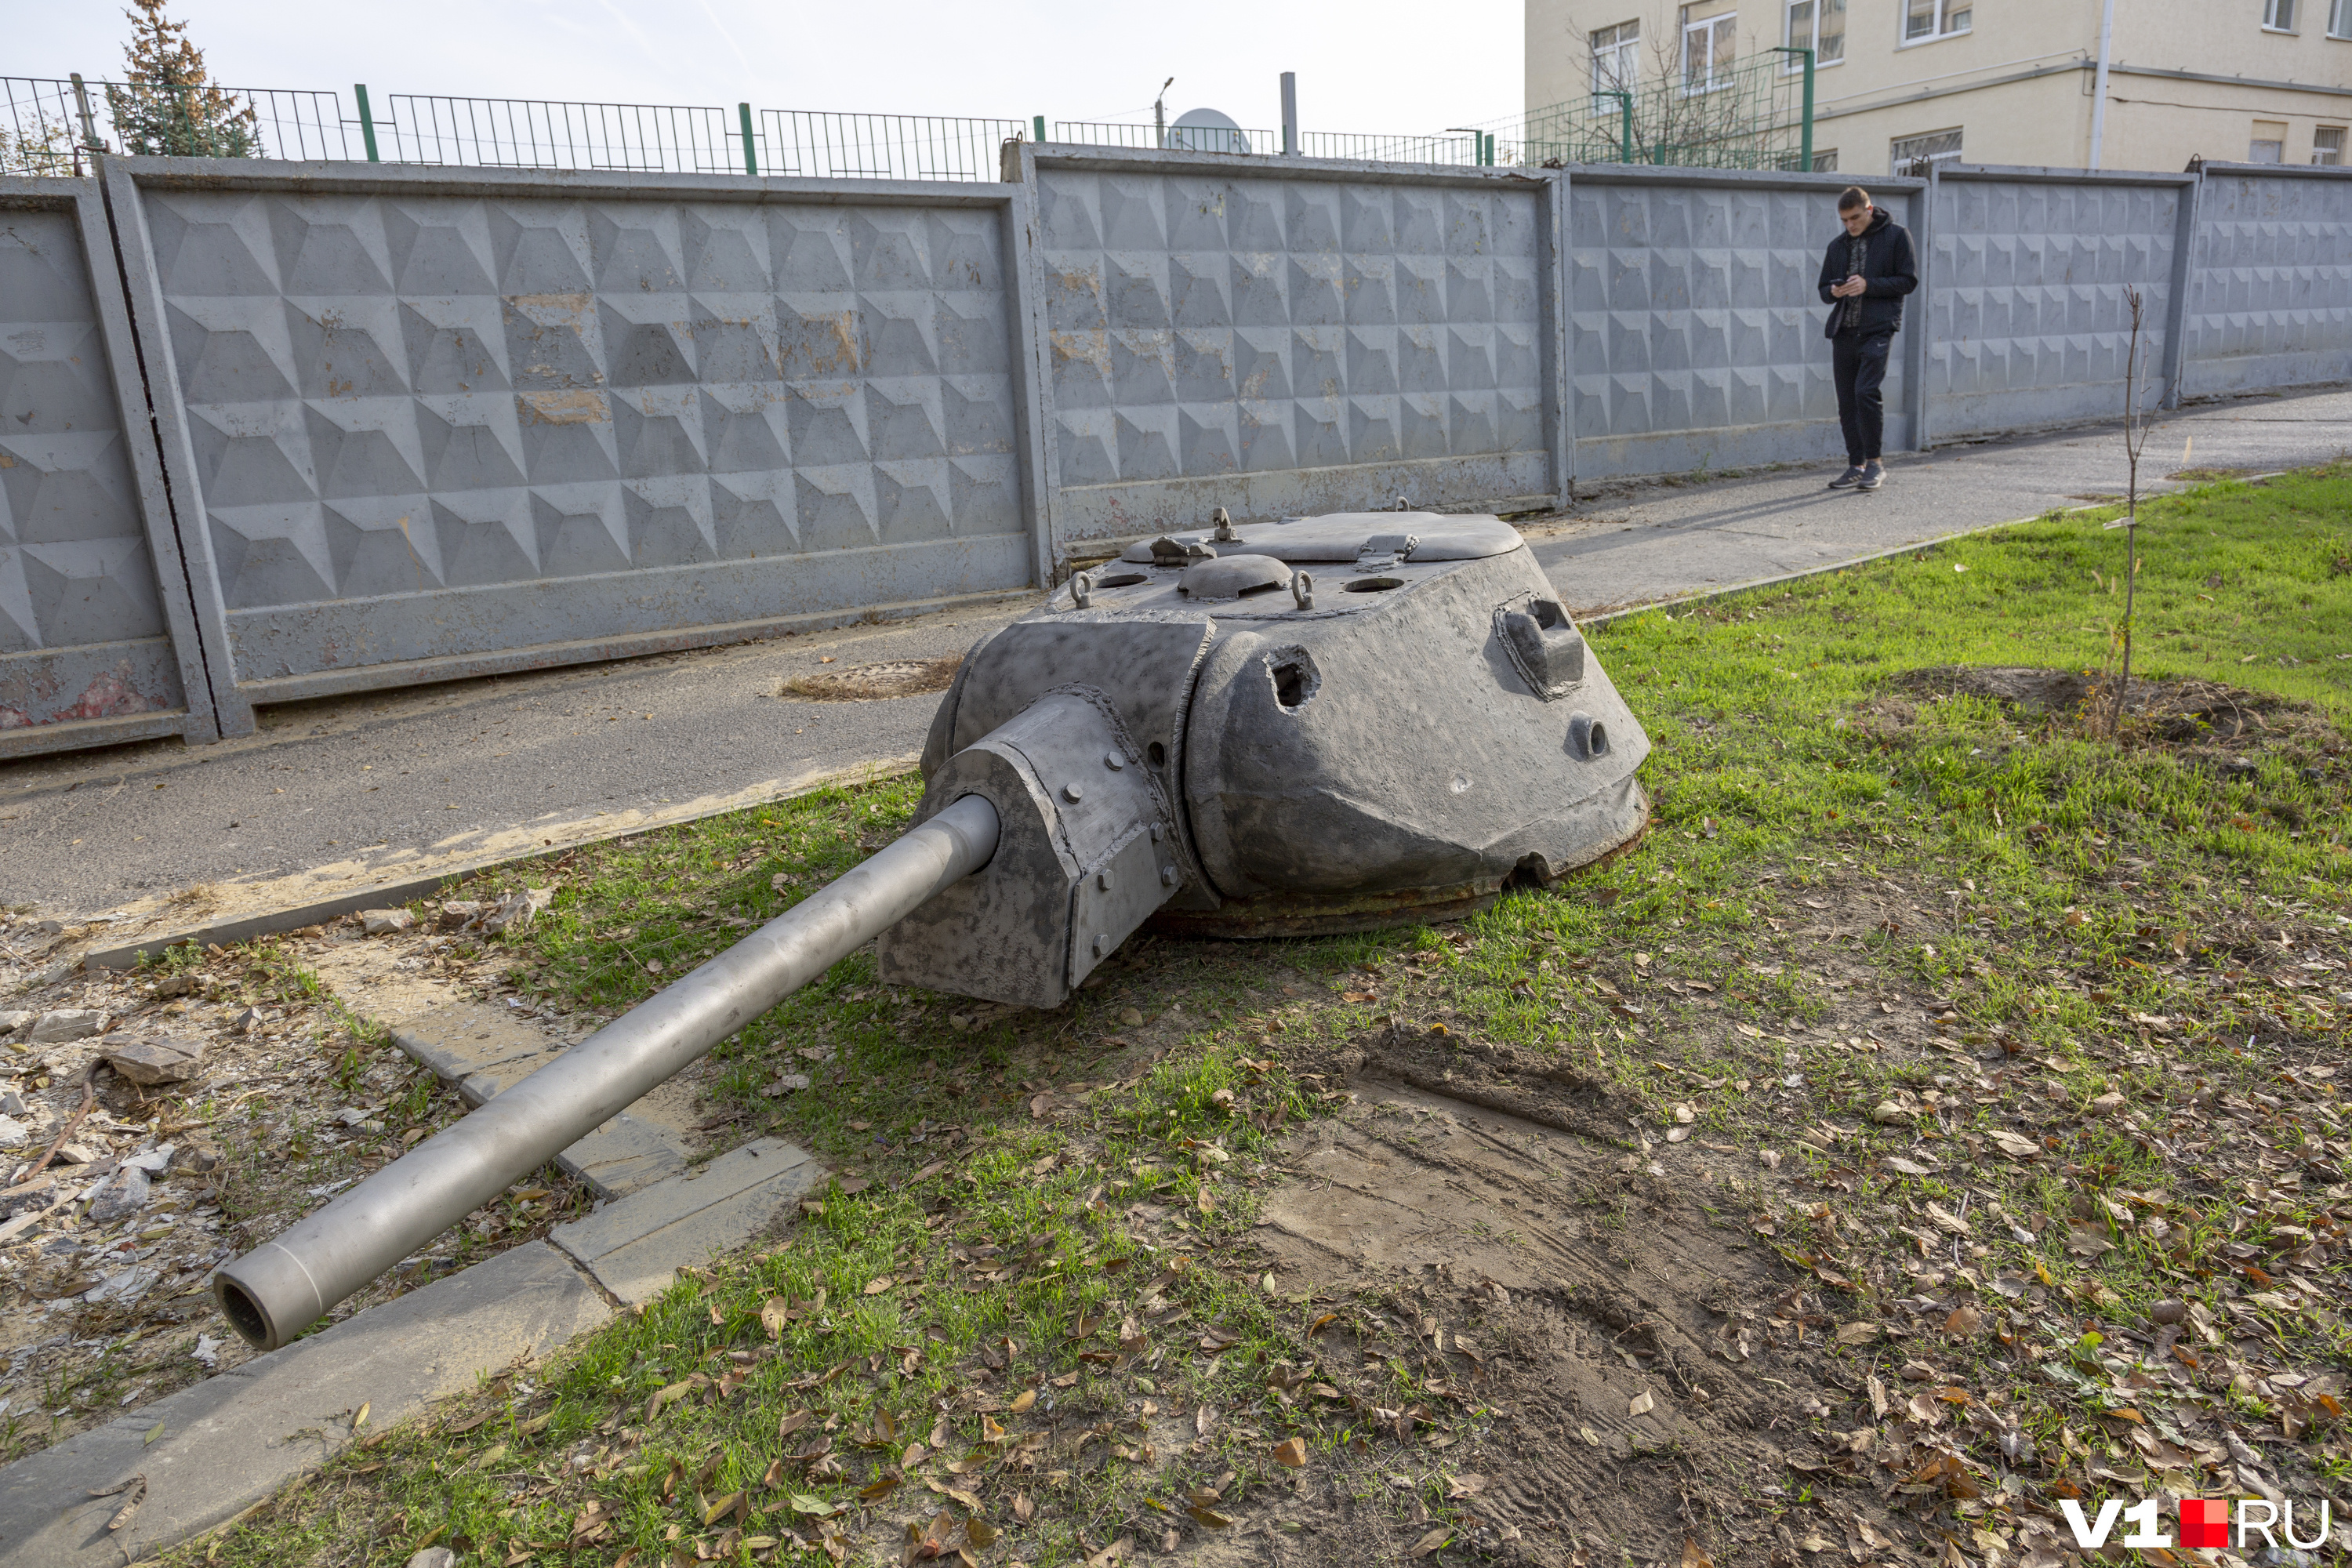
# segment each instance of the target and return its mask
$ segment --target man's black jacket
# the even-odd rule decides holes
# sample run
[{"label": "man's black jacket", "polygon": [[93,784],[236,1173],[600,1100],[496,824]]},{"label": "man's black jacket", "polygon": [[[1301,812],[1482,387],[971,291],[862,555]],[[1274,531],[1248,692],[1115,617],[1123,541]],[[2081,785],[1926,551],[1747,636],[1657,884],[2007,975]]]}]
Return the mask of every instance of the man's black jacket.
[{"label": "man's black jacket", "polygon": [[[1893,222],[1890,213],[1874,207],[1872,220],[1863,235],[1866,258],[1860,271],[1867,285],[1860,300],[1862,315],[1859,331],[1864,336],[1898,331],[1903,321],[1904,298],[1917,287],[1917,268],[1909,232]],[[1842,231],[1826,248],[1818,288],[1822,301],[1834,306],[1824,329],[1824,337],[1834,337],[1844,308],[1853,301],[1833,297],[1831,290],[1855,270],[1849,266],[1851,237]]]}]

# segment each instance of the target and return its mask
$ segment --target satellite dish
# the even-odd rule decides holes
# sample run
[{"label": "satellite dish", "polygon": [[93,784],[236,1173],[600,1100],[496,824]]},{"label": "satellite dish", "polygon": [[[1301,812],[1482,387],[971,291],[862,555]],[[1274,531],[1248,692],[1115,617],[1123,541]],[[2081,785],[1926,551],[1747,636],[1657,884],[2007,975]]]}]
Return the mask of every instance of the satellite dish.
[{"label": "satellite dish", "polygon": [[1213,109],[1201,108],[1185,112],[1168,129],[1165,145],[1170,149],[1248,155],[1253,150],[1247,137],[1232,119]]}]

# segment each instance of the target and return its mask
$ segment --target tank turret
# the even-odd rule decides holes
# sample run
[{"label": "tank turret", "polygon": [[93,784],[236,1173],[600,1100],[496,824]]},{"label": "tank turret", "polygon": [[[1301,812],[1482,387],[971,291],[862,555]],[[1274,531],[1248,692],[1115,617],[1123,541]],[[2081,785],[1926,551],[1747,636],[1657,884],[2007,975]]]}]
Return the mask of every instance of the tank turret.
[{"label": "tank turret", "polygon": [[1138,544],[973,647],[929,727],[918,822],[899,840],[214,1277],[213,1289],[233,1328],[263,1349],[284,1344],[341,1300],[871,939],[887,981],[1038,1007],[1056,1006],[1139,927],[1243,938],[1362,929],[1475,910],[1513,884],[1541,885],[1633,844],[1646,827],[1647,804],[1634,775],[1648,742],[1515,530],[1495,518],[1403,511],[1332,515],[1173,535]]},{"label": "tank turret", "polygon": [[[1327,932],[1454,915],[1486,905],[1508,885],[1543,885],[1628,845],[1643,832],[1649,808],[1635,776],[1649,742],[1515,529],[1493,517],[1365,511],[1160,537],[1073,579],[1039,609],[975,645],[933,720],[922,760],[928,785],[919,819],[971,793],[991,795],[1016,773],[1027,795],[1079,819],[1089,807],[1051,798],[1066,788],[1121,793],[1120,827],[1082,853],[1077,823],[1059,861],[1066,900],[1041,862],[995,862],[884,935],[878,949],[887,980],[1050,1007],[1138,926],[1230,938]],[[1100,705],[1100,742],[996,742],[990,738],[1054,694]],[[1042,899],[1067,906],[1068,919],[1048,938],[1039,908],[1013,921],[1010,910]],[[1008,950],[1008,927],[1040,934]],[[1063,942],[1067,961],[1050,963],[1045,948]]]}]

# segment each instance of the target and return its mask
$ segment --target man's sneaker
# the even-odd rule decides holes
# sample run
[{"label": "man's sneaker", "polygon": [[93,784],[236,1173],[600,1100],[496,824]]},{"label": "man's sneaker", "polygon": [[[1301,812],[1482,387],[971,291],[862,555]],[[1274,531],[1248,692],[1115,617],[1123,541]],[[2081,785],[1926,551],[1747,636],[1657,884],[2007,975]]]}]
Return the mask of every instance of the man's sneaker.
[{"label": "man's sneaker", "polygon": [[1842,475],[1830,482],[1829,489],[1839,489],[1854,488],[1864,481],[1865,469],[1858,466],[1850,466]]},{"label": "man's sneaker", "polygon": [[1873,490],[1882,486],[1885,475],[1881,462],[1873,459],[1860,472],[1860,476],[1855,482],[1855,488],[1865,490]]}]

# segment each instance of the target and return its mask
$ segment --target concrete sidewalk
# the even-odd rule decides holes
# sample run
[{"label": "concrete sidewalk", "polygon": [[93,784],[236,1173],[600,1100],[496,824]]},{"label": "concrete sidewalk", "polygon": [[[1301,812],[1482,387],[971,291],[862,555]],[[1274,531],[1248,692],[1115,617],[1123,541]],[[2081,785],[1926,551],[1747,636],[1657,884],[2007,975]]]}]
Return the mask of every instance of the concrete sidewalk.
[{"label": "concrete sidewalk", "polygon": [[[1033,601],[1020,595],[992,609],[627,661],[265,709],[259,734],[196,751],[165,741],[0,764],[0,900],[64,920],[117,914],[110,942],[185,927],[203,906],[165,902],[176,889],[209,885],[217,910],[277,909],[774,798],[814,780],[912,759],[937,699],[817,704],[776,696],[791,676],[957,651]],[[1702,483],[1670,481],[1604,489],[1559,518],[1528,522],[1530,543],[1569,605],[1583,614],[1769,578],[2120,493],[2126,471],[2121,437],[2112,428],[2002,439],[1895,458],[1885,489],[1872,495],[1826,492],[1820,466]],[[2352,392],[2341,389],[2198,406],[2161,419],[2143,460],[2143,487],[2162,489],[2193,435],[2193,465],[2263,471],[2326,461],[2352,449]]]}]

